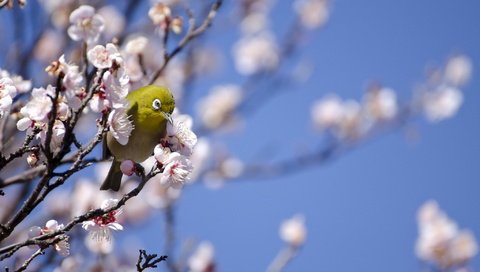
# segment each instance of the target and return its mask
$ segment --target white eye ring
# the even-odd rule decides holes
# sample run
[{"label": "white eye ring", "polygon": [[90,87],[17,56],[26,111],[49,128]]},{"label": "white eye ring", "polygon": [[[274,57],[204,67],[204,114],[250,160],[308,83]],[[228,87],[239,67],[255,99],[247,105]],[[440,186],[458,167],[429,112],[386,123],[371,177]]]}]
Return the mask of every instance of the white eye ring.
[{"label": "white eye ring", "polygon": [[159,99],[155,99],[152,104],[152,107],[156,110],[160,110],[161,106],[161,101]]}]

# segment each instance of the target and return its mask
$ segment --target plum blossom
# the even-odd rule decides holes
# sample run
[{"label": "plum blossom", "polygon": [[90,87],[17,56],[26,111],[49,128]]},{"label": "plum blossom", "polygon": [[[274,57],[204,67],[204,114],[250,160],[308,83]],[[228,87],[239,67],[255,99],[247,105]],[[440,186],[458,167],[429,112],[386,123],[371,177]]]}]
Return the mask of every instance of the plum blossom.
[{"label": "plum blossom", "polygon": [[195,251],[192,255],[188,260],[189,272],[198,272],[215,271],[215,267],[214,258],[215,253],[213,245],[209,242],[203,242],[200,243]]},{"label": "plum blossom", "polygon": [[281,224],[280,231],[280,237],[286,242],[292,246],[297,247],[303,245],[306,239],[307,231],[305,225],[305,220],[304,216],[298,214],[285,221]]},{"label": "plum blossom", "polygon": [[125,46],[125,52],[129,54],[136,55],[141,54],[145,49],[148,43],[148,38],[144,36],[138,36],[128,41]]},{"label": "plum blossom", "polygon": [[188,158],[184,156],[177,152],[172,152],[170,153],[162,153],[162,155],[156,154],[155,157],[157,158],[158,162],[164,165],[163,171],[160,175],[160,183],[166,185],[171,186],[175,188],[180,188],[189,178],[189,174],[192,172],[193,168],[192,164]]},{"label": "plum blossom", "polygon": [[68,104],[72,109],[77,110],[81,105],[82,100],[86,97],[86,92],[83,86],[83,77],[79,70],[79,66],[66,62],[64,55],[62,55],[58,61],[58,67],[57,72],[63,72],[64,76],[62,81],[62,85],[64,90],[65,99],[67,100]]},{"label": "plum blossom", "polygon": [[178,152],[183,155],[188,156],[192,154],[194,146],[197,142],[197,137],[191,129],[192,124],[192,120],[190,116],[186,115],[183,115],[178,117],[174,118],[172,123],[168,122],[167,125],[167,134],[166,138],[167,144],[172,151]]},{"label": "plum blossom", "polygon": [[[30,228],[29,232],[29,236],[32,238],[41,235],[43,235],[56,232],[57,231],[61,230],[65,227],[64,226],[63,224],[58,224],[59,223],[55,220],[50,220],[46,222],[45,227],[41,228],[37,226]],[[53,245],[55,249],[61,256],[65,257],[69,255],[70,253],[70,246],[68,241],[69,237],[65,234],[63,239],[57,242]],[[51,240],[46,240],[49,241],[53,241],[53,239],[49,239]]]},{"label": "plum blossom", "polygon": [[171,15],[171,11],[169,7],[165,4],[160,2],[155,4],[149,9],[148,14],[150,18],[155,25],[159,25],[162,26],[166,24],[169,19]]},{"label": "plum blossom", "polygon": [[235,120],[234,112],[235,108],[239,105],[243,98],[242,89],[236,85],[228,84],[226,85],[220,85],[215,87],[210,91],[209,95],[199,101],[198,108],[198,112],[200,116],[200,119],[205,126],[210,129],[217,128],[230,121]]},{"label": "plum blossom", "polygon": [[[65,133],[65,128],[64,123],[57,119],[56,121],[55,119],[54,125],[52,130],[52,134],[50,144],[50,150],[54,152],[55,152],[61,147]],[[47,130],[45,129],[38,134],[39,139],[40,137],[43,145],[44,144],[45,145],[46,136]]]},{"label": "plum blossom", "polygon": [[68,29],[68,34],[70,38],[76,41],[82,40],[89,44],[97,41],[100,35],[104,29],[104,19],[99,14],[95,14],[95,10],[93,7],[86,5],[82,5],[73,11],[70,15],[69,20],[71,25]]},{"label": "plum blossom", "polygon": [[104,32],[106,40],[110,40],[114,37],[118,37],[119,34],[125,29],[126,21],[123,15],[116,7],[112,5],[108,5],[103,7],[98,10],[98,14],[103,18],[108,19],[104,21]]},{"label": "plum blossom", "polygon": [[236,68],[239,73],[246,75],[250,75],[275,68],[279,63],[280,59],[278,46],[275,42],[272,34],[268,32],[263,32],[256,35],[250,35],[242,38],[233,46],[233,52]]},{"label": "plum blossom", "polygon": [[[123,230],[123,226],[117,222],[117,216],[121,213],[121,209],[117,210],[113,210],[103,215],[94,217],[92,220],[86,221],[82,223],[82,228],[90,232],[90,237],[94,240],[111,240],[111,230],[120,231],[118,230]],[[101,209],[105,210],[109,209],[113,207],[118,204],[118,199],[107,199],[102,202]]]},{"label": "plum blossom", "polygon": [[93,111],[98,112],[104,111],[110,109],[115,109],[126,108],[128,102],[126,99],[128,92],[128,83],[129,79],[123,69],[119,69],[119,70],[113,73],[109,71],[106,71],[103,76],[103,83],[100,88],[99,92],[95,94],[90,102],[90,107]]},{"label": "plum blossom", "polygon": [[116,46],[110,42],[106,46],[101,45],[97,45],[91,49],[87,53],[87,58],[96,68],[101,69],[105,69],[111,67],[115,60],[122,58]]},{"label": "plum blossom", "polygon": [[313,29],[323,26],[327,21],[329,17],[328,0],[296,0],[294,3],[294,9],[298,14],[301,22],[305,27]]},{"label": "plum blossom", "polygon": [[433,91],[427,92],[424,96],[422,101],[423,105],[423,109],[428,120],[433,122],[437,122],[452,117],[456,114],[460,107],[463,102],[463,95],[461,91],[457,88],[443,85]]},{"label": "plum blossom", "polygon": [[449,59],[446,65],[444,75],[446,81],[451,84],[455,86],[461,86],[468,82],[471,76],[472,72],[472,63],[470,59],[466,56],[462,55],[458,55],[453,57]]},{"label": "plum blossom", "polygon": [[13,97],[17,94],[17,90],[13,84],[13,81],[9,78],[0,78],[0,119],[6,112],[10,111],[10,108],[13,102]]},{"label": "plum blossom", "polygon": [[357,101],[351,100],[342,101],[337,96],[329,96],[314,103],[311,112],[313,121],[315,126],[323,130],[327,130],[334,133],[335,136],[341,139],[355,139],[363,135],[368,130],[369,126],[365,119],[364,109],[362,107]]},{"label": "plum blossom", "polygon": [[321,129],[326,129],[337,126],[342,120],[343,108],[342,102],[340,98],[334,95],[330,95],[320,100],[316,101],[312,107],[311,112],[312,119],[315,126]]},{"label": "plum blossom", "polygon": [[31,80],[24,80],[22,76],[14,74],[10,74],[7,70],[4,70],[0,69],[0,79],[3,78],[8,78],[13,81],[12,82],[13,85],[18,93],[24,93],[28,91],[30,91],[32,84],[31,85]]},{"label": "plum blossom", "polygon": [[417,216],[419,236],[416,243],[416,253],[419,258],[425,261],[433,263],[441,268],[448,268],[454,266],[462,265],[476,255],[478,251],[478,247],[475,238],[471,232],[467,230],[459,230],[457,224],[449,218],[444,212],[439,209],[438,204],[434,201],[430,200],[421,206]]},{"label": "plum blossom", "polygon": [[115,109],[110,112],[108,119],[108,124],[110,128],[110,131],[113,136],[120,144],[125,145],[127,144],[132,131],[133,131],[134,127],[132,122],[129,118],[125,109]]},{"label": "plum blossom", "polygon": [[35,126],[42,127],[44,123],[48,122],[48,114],[50,113],[52,106],[52,101],[49,96],[54,96],[55,92],[55,88],[49,84],[46,89],[44,88],[34,88],[32,91],[32,98],[25,106],[20,109],[20,113],[24,117],[17,122],[17,128],[22,131]]},{"label": "plum blossom", "polygon": [[374,89],[368,92],[367,93],[364,98],[364,102],[365,106],[368,116],[375,120],[383,121],[392,119],[396,116],[398,109],[396,94],[392,89],[388,88],[382,88],[378,89]]}]

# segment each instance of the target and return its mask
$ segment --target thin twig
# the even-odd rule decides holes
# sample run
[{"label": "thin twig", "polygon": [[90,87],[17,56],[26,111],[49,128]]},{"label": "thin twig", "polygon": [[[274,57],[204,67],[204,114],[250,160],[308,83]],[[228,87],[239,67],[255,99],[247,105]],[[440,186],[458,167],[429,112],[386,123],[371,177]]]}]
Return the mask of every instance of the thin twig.
[{"label": "thin twig", "polygon": [[170,60],[176,55],[183,50],[183,49],[191,40],[205,32],[211,24],[216,15],[218,10],[222,4],[222,0],[216,0],[214,4],[211,6],[210,11],[205,19],[201,25],[197,28],[195,28],[194,23],[193,15],[189,11],[189,28],[186,34],[176,47],[172,52],[167,54],[162,65],[154,74],[148,84],[153,84],[161,75],[165,69]]},{"label": "thin twig", "polygon": [[45,249],[43,248],[41,248],[39,249],[27,259],[19,269],[15,270],[17,272],[23,271],[27,269],[27,268],[34,259],[39,256],[44,254]]}]

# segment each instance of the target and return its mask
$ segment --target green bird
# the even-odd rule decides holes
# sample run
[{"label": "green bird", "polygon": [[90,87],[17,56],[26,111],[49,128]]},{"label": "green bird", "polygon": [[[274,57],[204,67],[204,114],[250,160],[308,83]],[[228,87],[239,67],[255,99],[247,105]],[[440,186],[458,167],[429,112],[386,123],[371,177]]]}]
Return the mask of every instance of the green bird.
[{"label": "green bird", "polygon": [[115,139],[110,131],[106,134],[103,145],[104,149],[104,156],[113,155],[113,161],[107,176],[100,189],[118,191],[120,187],[122,172],[120,168],[122,161],[127,160],[131,160],[137,162],[141,162],[147,159],[152,153],[154,148],[166,134],[167,122],[171,121],[171,115],[175,106],[175,102],[172,94],[166,87],[152,86],[145,86],[129,93],[126,97],[129,103],[127,113],[133,124],[133,129],[126,145],[122,145]]}]

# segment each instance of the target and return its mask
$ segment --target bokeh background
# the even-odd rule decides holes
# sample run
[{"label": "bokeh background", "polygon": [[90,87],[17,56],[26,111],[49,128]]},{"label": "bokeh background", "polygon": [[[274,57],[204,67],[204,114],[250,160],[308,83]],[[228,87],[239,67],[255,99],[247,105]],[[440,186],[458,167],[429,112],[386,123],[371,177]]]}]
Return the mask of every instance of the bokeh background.
[{"label": "bokeh background", "polygon": [[[360,100],[371,83],[378,82],[395,90],[400,101],[411,101],[416,86],[425,81],[431,68],[441,66],[454,54],[464,54],[472,60],[474,69],[470,82],[464,88],[464,102],[457,115],[450,119],[436,123],[429,122],[421,115],[413,117],[403,126],[384,130],[341,155],[324,163],[305,166],[292,165],[293,170],[287,174],[241,178],[225,182],[215,190],[200,180],[185,187],[180,198],[174,205],[177,254],[183,240],[210,241],[215,249],[215,261],[219,271],[264,271],[284,244],[278,233],[281,222],[296,214],[304,214],[307,231],[307,241],[284,271],[422,271],[427,266],[415,256],[415,244],[418,234],[416,216],[419,207],[428,200],[436,200],[440,206],[460,227],[471,229],[476,237],[480,237],[479,190],[480,129],[478,123],[480,101],[478,67],[480,60],[480,2],[475,0],[453,1],[444,0],[362,1],[335,0],[330,2],[330,17],[322,28],[306,32],[291,63],[282,69],[288,70],[299,63],[308,68],[303,72],[309,75],[302,84],[284,88],[279,92],[269,86],[258,103],[253,102],[254,112],[245,116],[234,128],[208,134],[211,141],[228,148],[229,154],[247,164],[280,161],[312,151],[325,144],[325,137],[312,126],[311,109],[314,101],[333,93],[345,99]],[[233,47],[240,34],[234,14],[235,1],[226,1],[201,43],[213,50],[217,69],[196,79],[194,85],[189,87],[189,102],[183,105],[182,111],[195,117],[197,112],[195,102],[205,96],[213,86],[224,84],[242,84],[246,79],[237,73],[232,55]],[[135,251],[133,245],[161,254],[164,243],[164,213],[158,209],[151,218],[115,234],[117,246]],[[270,26],[276,36],[284,36],[293,17],[292,1],[278,1],[273,2],[270,12]],[[12,34],[10,14],[3,9],[0,13],[1,30],[7,36]],[[151,3],[143,0],[133,16],[133,20],[144,20]],[[73,181],[85,177],[95,179],[97,170],[93,167],[74,176]],[[25,26],[24,38],[28,41],[34,37],[31,27]],[[470,265],[475,272],[480,266],[480,262],[477,256]],[[43,9],[36,1],[29,1],[30,8]],[[6,54],[0,54],[0,68],[7,62]],[[44,84],[33,73],[34,87]],[[125,2],[110,2],[123,9]],[[200,7],[209,1],[191,3]],[[166,271],[166,266],[160,265],[160,271]]]}]

